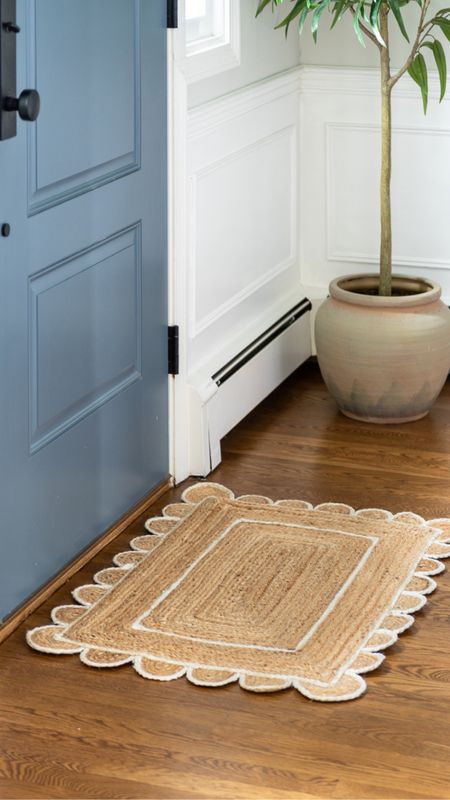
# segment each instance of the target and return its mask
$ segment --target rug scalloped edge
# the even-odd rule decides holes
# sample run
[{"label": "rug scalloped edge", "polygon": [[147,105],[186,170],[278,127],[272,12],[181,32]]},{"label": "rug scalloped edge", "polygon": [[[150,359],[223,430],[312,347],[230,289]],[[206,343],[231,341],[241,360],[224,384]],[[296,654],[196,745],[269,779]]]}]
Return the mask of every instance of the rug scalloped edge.
[{"label": "rug scalloped edge", "polygon": [[[236,682],[247,691],[257,692],[278,691],[292,687],[309,699],[324,702],[338,702],[356,699],[366,691],[367,683],[361,675],[375,670],[383,663],[385,656],[382,651],[392,646],[403,632],[409,629],[415,622],[414,614],[428,604],[427,596],[436,590],[438,584],[430,577],[445,571],[445,566],[440,559],[450,557],[450,545],[444,541],[439,541],[438,534],[443,532],[436,527],[436,538],[432,544],[444,546],[444,555],[423,553],[416,565],[415,570],[408,576],[407,585],[415,578],[427,578],[431,583],[422,590],[410,591],[402,589],[390,609],[383,614],[383,619],[393,616],[405,619],[405,624],[396,631],[378,626],[373,630],[338,680],[327,685],[326,690],[330,689],[330,694],[321,694],[320,690],[326,688],[323,684],[294,676],[271,674],[271,678],[284,684],[275,688],[267,679],[268,675],[247,671],[236,672],[230,668],[191,663],[176,663],[153,658],[147,654],[128,655],[112,649],[81,646],[64,639],[69,648],[46,647],[33,641],[33,634],[52,629],[57,641],[70,624],[53,621],[51,625],[39,626],[26,632],[26,641],[30,647],[45,654],[72,655],[78,654],[81,662],[87,666],[99,668],[111,668],[131,664],[139,675],[149,679],[163,681],[176,680],[184,676],[192,683],[199,686],[216,688]],[[63,604],[52,609],[51,618],[61,609],[80,607],[85,612],[102,600],[116,586],[102,583],[99,576],[107,570],[122,572],[124,577],[136,568],[137,563],[119,567],[113,560],[110,567],[104,567],[93,575],[93,583],[80,585],[71,593],[78,606]],[[366,512],[381,512],[385,521],[399,521],[398,517],[407,515],[414,518],[422,525],[428,526],[427,520],[412,512],[401,512],[394,514],[383,509],[371,508],[357,510],[344,503],[322,503],[314,506],[306,501],[298,501],[306,504],[302,507],[314,511],[334,507],[349,509],[349,515],[359,516]],[[233,492],[220,484],[212,482],[199,482],[187,488],[182,495],[182,503],[187,503],[195,507],[199,501],[191,502],[185,497],[191,490],[209,487],[224,490],[225,497],[248,504],[253,497],[259,506],[262,498],[273,506],[289,501],[274,501],[262,495],[243,495],[236,498]],[[176,667],[171,675],[148,674],[139,667],[143,658],[156,661]],[[229,680],[221,682],[201,682],[195,679],[194,670],[201,670],[233,673]],[[139,552],[150,558],[152,553],[133,545],[136,540],[145,536],[163,539],[170,531],[163,533],[149,529],[149,533],[131,540],[128,551],[121,551],[121,555],[127,552]],[[102,663],[89,660],[88,651],[96,650],[118,655],[117,663]],[[377,657],[377,663],[365,669],[351,668],[364,652]],[[420,597],[420,605],[411,609],[398,609],[395,604],[401,597]],[[79,599],[79,592],[90,589],[103,590],[101,596],[92,603]],[[345,678],[354,682],[355,688],[351,691],[333,695],[333,688],[341,682],[345,683]],[[146,522],[165,519],[174,521],[173,531],[184,518],[164,514],[166,506],[159,517],[153,517]],[[370,640],[381,634],[389,634],[387,642],[371,649]],[[426,560],[438,565],[430,570],[418,570],[419,563]],[[246,684],[248,676],[265,679],[259,687]],[[445,522],[450,524],[450,518],[435,518],[429,522]]]}]

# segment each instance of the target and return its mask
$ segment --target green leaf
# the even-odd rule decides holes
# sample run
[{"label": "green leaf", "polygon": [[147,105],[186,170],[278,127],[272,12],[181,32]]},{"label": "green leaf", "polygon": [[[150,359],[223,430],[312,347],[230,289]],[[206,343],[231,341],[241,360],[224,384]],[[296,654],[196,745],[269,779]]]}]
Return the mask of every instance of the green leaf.
[{"label": "green leaf", "polygon": [[371,7],[370,14],[370,21],[372,25],[372,26],[377,25],[378,27],[378,18],[382,0],[373,0]]},{"label": "green leaf", "polygon": [[354,14],[353,21],[353,27],[359,42],[364,47],[366,46],[365,43],[363,36],[361,32],[359,20],[359,9],[357,9]]},{"label": "green leaf", "polygon": [[381,35],[378,25],[371,25],[371,28],[376,38],[380,44],[384,47],[386,47],[386,44],[384,40]]},{"label": "green leaf", "polygon": [[426,64],[423,54],[419,52],[412,63],[408,70],[410,75],[419,86],[421,90],[424,112],[426,114],[428,99],[428,76]]},{"label": "green leaf", "polygon": [[306,4],[300,13],[298,23],[298,34],[301,35],[306,21],[307,16],[310,10]]},{"label": "green leaf", "polygon": [[307,1],[308,0],[297,0],[297,1],[292,9],[289,13],[279,24],[275,26],[275,30],[284,27],[285,27],[287,36],[290,23],[297,17],[300,12]]},{"label": "green leaf", "polygon": [[435,60],[439,75],[440,83],[440,103],[443,99],[446,93],[447,75],[447,69],[445,51],[440,41],[435,40],[432,42],[427,42],[423,43],[422,47],[427,47],[432,50]]},{"label": "green leaf", "polygon": [[374,23],[370,18],[369,22],[371,29],[379,43],[384,47],[386,47],[386,44],[381,34],[378,23],[378,13],[376,19]]},{"label": "green leaf", "polygon": [[260,1],[257,8],[256,15],[254,16],[258,17],[264,9],[272,0],[260,0]]},{"label": "green leaf", "polygon": [[316,9],[313,14],[311,25],[311,30],[315,43],[317,40],[317,33],[321,15],[326,8],[327,8],[329,4],[329,0],[324,0]]},{"label": "green leaf", "polygon": [[379,29],[378,19],[382,0],[373,0],[370,11],[370,22],[375,35],[382,45],[386,46],[381,36]]},{"label": "green leaf", "polygon": [[330,29],[333,29],[336,24],[342,17],[346,11],[348,7],[348,0],[338,0],[334,7],[334,11],[332,23]]},{"label": "green leaf", "polygon": [[369,16],[368,16],[366,8],[365,2],[364,2],[360,4],[360,13],[363,20],[366,23],[370,26],[371,25]]},{"label": "green leaf", "polygon": [[436,25],[438,25],[444,34],[446,38],[450,41],[450,20],[442,17],[436,17],[431,21]]},{"label": "green leaf", "polygon": [[405,27],[404,22],[402,17],[398,0],[389,0],[389,4],[392,11],[402,33],[402,34],[409,43],[409,37]]}]

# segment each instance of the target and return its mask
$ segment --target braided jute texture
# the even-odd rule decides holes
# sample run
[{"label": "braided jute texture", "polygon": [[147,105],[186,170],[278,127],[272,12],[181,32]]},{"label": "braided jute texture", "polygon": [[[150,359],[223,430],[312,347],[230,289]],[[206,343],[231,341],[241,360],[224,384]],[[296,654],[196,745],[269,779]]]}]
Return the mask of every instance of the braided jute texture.
[{"label": "braided jute texture", "polygon": [[314,507],[301,500],[272,501],[264,496],[248,495],[235,498],[230,490],[218,484],[202,482],[185,490],[181,502],[166,506],[161,517],[147,520],[147,534],[133,539],[130,550],[114,557],[115,566],[96,573],[93,584],[80,587],[72,593],[77,605],[61,605],[52,611],[53,624],[29,630],[26,640],[33,649],[52,654],[78,654],[84,664],[105,669],[130,663],[142,677],[163,681],[185,676],[195,685],[215,687],[238,681],[242,688],[260,693],[293,687],[308,698],[323,701],[344,701],[360,696],[367,686],[361,674],[376,669],[384,659],[383,650],[414,622],[412,614],[426,604],[426,598],[437,586],[432,577],[445,569],[440,560],[450,556],[450,519],[425,520],[409,511],[394,515],[381,509],[356,510],[345,504],[327,503]]}]

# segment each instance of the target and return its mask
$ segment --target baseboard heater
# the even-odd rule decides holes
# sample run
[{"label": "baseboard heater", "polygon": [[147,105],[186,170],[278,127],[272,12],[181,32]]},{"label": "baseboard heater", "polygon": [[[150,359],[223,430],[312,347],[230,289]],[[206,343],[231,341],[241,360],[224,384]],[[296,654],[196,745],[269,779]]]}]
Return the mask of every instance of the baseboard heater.
[{"label": "baseboard heater", "polygon": [[191,387],[190,406],[191,432],[191,459],[190,470],[192,475],[207,476],[221,461],[220,441],[225,435],[312,354],[310,323],[311,302],[308,298],[304,298],[272,324],[267,329],[210,376],[206,375],[198,376]]}]

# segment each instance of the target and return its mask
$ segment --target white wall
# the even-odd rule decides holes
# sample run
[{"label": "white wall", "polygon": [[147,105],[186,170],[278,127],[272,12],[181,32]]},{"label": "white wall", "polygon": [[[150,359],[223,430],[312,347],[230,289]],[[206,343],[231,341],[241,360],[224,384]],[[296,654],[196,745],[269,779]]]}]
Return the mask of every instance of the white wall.
[{"label": "white wall", "polygon": [[279,18],[280,10],[272,14],[269,7],[255,20],[255,16],[258,0],[240,0],[241,62],[239,66],[207,79],[199,81],[189,86],[188,97],[188,106],[191,108],[296,66],[300,60],[300,45],[299,38],[295,30],[290,31],[287,41],[283,33],[273,31],[273,27]]},{"label": "white wall", "polygon": [[[375,70],[316,67],[302,67],[301,90],[300,168],[301,176],[301,195],[299,220],[301,249],[300,257],[302,283],[324,297],[330,279],[346,273],[378,271],[379,213],[378,190],[380,165],[379,78]],[[450,241],[448,235],[450,212],[450,97],[438,104],[439,88],[436,73],[430,76],[429,113],[424,117],[419,90],[408,76],[397,86],[393,106],[393,164],[392,187],[393,239],[393,264],[396,274],[421,274],[441,284],[445,301],[450,303]]]}]

